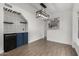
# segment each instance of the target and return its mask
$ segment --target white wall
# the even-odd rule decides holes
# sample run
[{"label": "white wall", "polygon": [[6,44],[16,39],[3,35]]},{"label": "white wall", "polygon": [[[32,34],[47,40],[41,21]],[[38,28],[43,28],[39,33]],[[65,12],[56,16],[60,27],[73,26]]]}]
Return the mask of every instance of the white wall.
[{"label": "white wall", "polygon": [[43,28],[44,22],[41,20],[36,19],[35,13],[35,9],[29,5],[27,4],[10,4],[15,6],[17,6],[12,9],[14,9],[21,12],[26,19],[27,19],[28,23],[28,41],[31,42],[35,41],[41,38],[43,38],[44,34],[44,26]]},{"label": "white wall", "polygon": [[79,56],[79,45],[78,32],[78,17],[79,17],[77,13],[79,12],[79,3],[77,3],[73,5],[73,19],[72,24],[73,22],[73,29],[72,27],[73,33],[72,31],[73,37],[73,42],[72,40],[73,46],[76,50]]},{"label": "white wall", "polygon": [[[23,5],[28,7],[30,7],[25,9],[21,8],[24,6],[19,6],[20,7],[16,6],[19,4],[10,4],[14,7],[10,9],[13,9],[11,10],[17,11],[22,13],[22,14],[28,22],[28,39],[29,43],[37,40],[41,38],[43,38],[44,34],[44,22],[41,20],[36,19],[35,16],[36,18],[34,10],[36,10],[31,7],[32,6],[27,5]],[[1,53],[5,50],[3,49],[4,45],[3,46],[4,42],[3,35],[5,33],[7,32],[6,30],[3,34],[3,20],[4,20],[3,15],[3,8],[4,4],[0,4],[0,53]],[[14,32],[16,32],[15,30]],[[25,8],[26,7],[24,7],[24,8]],[[11,29],[10,28],[10,30],[11,30]],[[9,31],[9,30],[8,29],[8,31]],[[12,34],[12,31],[11,32]]]},{"label": "white wall", "polygon": [[59,25],[59,29],[55,30],[51,29],[53,30],[48,30],[47,33],[47,38],[48,40],[57,42],[71,45],[72,41],[72,28],[71,30],[72,26],[72,11],[70,10],[65,10],[67,11],[55,12],[53,14],[53,18],[60,17],[59,20],[60,20]]},{"label": "white wall", "polygon": [[[27,32],[28,30],[28,23],[26,24],[19,23],[22,21],[26,21],[22,18],[22,16],[15,13],[10,12],[6,11],[4,11],[4,22],[13,22],[13,24],[8,24],[4,23],[4,32],[5,34],[12,33],[16,33]],[[23,29],[24,29],[24,30],[23,31]]]},{"label": "white wall", "polygon": [[3,4],[0,3],[0,53],[4,52],[3,51]]}]

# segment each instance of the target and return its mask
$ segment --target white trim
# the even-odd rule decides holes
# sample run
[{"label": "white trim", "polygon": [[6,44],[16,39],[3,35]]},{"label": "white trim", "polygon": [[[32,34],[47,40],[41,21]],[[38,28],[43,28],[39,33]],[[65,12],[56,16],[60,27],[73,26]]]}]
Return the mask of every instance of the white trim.
[{"label": "white trim", "polygon": [[41,39],[43,38],[39,38],[37,39],[36,39],[28,41],[28,43],[31,43]]},{"label": "white trim", "polygon": [[36,40],[31,40],[27,42],[30,43],[31,43],[36,41],[40,39],[34,39]]},{"label": "white trim", "polygon": [[79,57],[79,45],[75,42],[74,41],[73,45]]},{"label": "white trim", "polygon": [[47,40],[50,41],[55,42],[68,45],[72,45],[73,44],[69,44],[65,42],[54,41],[52,40]]},{"label": "white trim", "polygon": [[4,52],[4,50],[0,50],[0,54]]}]

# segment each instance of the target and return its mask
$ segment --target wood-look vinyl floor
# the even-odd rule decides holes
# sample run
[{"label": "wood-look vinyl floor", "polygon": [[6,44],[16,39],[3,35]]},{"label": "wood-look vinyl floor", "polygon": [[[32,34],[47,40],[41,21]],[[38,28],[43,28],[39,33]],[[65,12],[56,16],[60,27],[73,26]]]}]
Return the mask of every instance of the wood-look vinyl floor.
[{"label": "wood-look vinyl floor", "polygon": [[27,44],[15,49],[5,53],[1,54],[3,56],[77,56],[77,54],[75,50],[75,49],[72,48],[72,46],[64,44],[53,42],[42,39],[39,40],[29,44]]}]

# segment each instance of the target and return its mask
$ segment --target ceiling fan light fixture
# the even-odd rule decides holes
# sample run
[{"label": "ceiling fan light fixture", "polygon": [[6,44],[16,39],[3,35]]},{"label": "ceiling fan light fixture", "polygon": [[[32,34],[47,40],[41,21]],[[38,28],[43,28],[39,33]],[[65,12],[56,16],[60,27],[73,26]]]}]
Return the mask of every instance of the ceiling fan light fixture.
[{"label": "ceiling fan light fixture", "polygon": [[43,9],[41,10],[36,11],[36,18],[41,17],[46,19],[50,17],[49,16]]}]

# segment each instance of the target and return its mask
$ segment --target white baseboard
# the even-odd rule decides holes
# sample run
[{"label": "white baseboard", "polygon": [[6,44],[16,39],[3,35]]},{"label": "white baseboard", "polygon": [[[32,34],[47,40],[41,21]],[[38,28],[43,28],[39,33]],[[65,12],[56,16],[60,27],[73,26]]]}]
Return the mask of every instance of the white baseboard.
[{"label": "white baseboard", "polygon": [[[69,44],[65,42],[61,42],[49,40],[47,41],[57,42],[63,44],[71,45],[73,44]],[[40,39],[41,39],[43,38],[39,38],[37,39],[31,40],[27,43],[31,43],[36,41]]]},{"label": "white baseboard", "polygon": [[55,42],[68,45],[72,45],[73,44],[69,44],[65,42],[54,41],[52,40],[47,40],[50,41]]},{"label": "white baseboard", "polygon": [[4,50],[0,50],[0,54],[4,52]]},{"label": "white baseboard", "polygon": [[79,45],[76,45],[78,44],[74,42],[74,44],[73,45],[76,51],[78,56],[79,56]]},{"label": "white baseboard", "polygon": [[31,43],[40,39],[34,39],[36,40],[31,40],[27,43]]},{"label": "white baseboard", "polygon": [[28,43],[31,43],[41,39],[43,38],[39,38],[37,39],[36,39],[28,41]]}]

